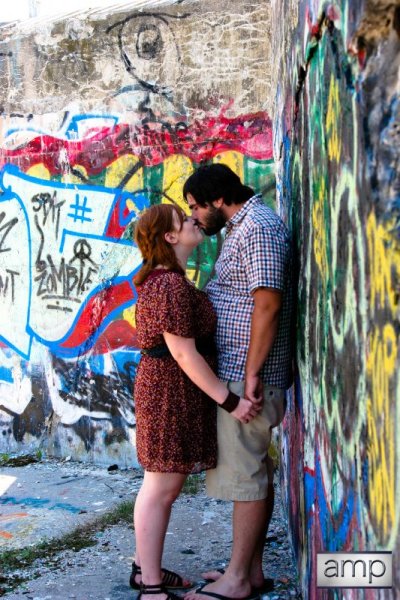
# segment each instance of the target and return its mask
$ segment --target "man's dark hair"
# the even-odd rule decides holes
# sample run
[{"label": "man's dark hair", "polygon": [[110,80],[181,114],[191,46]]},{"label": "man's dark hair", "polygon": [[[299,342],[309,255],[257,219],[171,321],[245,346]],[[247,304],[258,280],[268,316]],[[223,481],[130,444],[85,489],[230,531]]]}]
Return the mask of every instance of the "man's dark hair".
[{"label": "man's dark hair", "polygon": [[183,195],[186,200],[189,193],[195,198],[197,204],[203,207],[222,197],[226,205],[241,204],[245,202],[254,195],[254,191],[250,187],[243,185],[240,179],[228,166],[219,163],[199,167],[186,181],[183,188]]}]

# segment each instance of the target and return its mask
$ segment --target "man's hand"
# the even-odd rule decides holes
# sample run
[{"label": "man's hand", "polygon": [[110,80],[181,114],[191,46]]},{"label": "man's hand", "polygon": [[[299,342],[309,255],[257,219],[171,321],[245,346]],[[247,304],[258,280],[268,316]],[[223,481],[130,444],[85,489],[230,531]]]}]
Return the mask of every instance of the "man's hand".
[{"label": "man's hand", "polygon": [[253,403],[257,407],[261,408],[263,404],[264,399],[263,394],[263,384],[259,376],[253,376],[247,375],[245,379],[245,386],[244,393],[245,397]]}]

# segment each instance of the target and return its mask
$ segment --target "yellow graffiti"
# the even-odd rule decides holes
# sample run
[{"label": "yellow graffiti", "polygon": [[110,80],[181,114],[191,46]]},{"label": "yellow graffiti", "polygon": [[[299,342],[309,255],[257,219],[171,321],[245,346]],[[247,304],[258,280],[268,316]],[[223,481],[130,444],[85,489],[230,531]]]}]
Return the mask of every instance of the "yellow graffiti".
[{"label": "yellow graffiti", "polygon": [[393,316],[398,309],[398,295],[392,283],[392,276],[396,274],[400,279],[400,252],[388,230],[381,224],[377,225],[375,214],[371,213],[367,221],[367,233],[368,249],[370,265],[370,305],[371,309],[384,307],[388,304]]},{"label": "yellow graffiti", "polygon": [[199,285],[201,272],[200,274],[200,269],[187,269],[186,271],[186,275],[195,285]]},{"label": "yellow graffiti", "polygon": [[[143,190],[143,168],[138,165],[139,159],[135,155],[127,154],[120,157],[107,167],[104,185],[111,188],[121,187],[121,183],[124,182],[122,189],[129,192],[133,192]],[[128,179],[127,174],[132,173],[132,174]]]},{"label": "yellow graffiti", "polygon": [[213,162],[216,163],[220,163],[224,164],[232,169],[240,178],[243,182],[244,176],[244,157],[241,153],[234,151],[226,151],[218,154],[214,157]]},{"label": "yellow graffiti", "polygon": [[[81,165],[74,165],[73,170],[65,172],[62,177],[61,181],[65,184],[80,184],[84,183],[84,181],[89,179],[87,171],[85,167]],[[81,177],[76,173],[80,173]]]},{"label": "yellow graffiti", "polygon": [[134,328],[136,328],[136,305],[133,305],[128,308],[126,308],[123,312],[123,318]]},{"label": "yellow graffiti", "polygon": [[[111,188],[120,187],[122,182],[123,182],[122,190],[130,192],[135,192],[143,190],[144,184],[143,168],[139,164],[139,159],[133,155],[124,155],[115,160],[107,169],[104,185]],[[140,213],[140,212],[133,199],[129,198],[126,202],[126,206],[130,212]],[[131,173],[130,177],[126,176]]]},{"label": "yellow graffiti", "polygon": [[190,211],[187,204],[183,198],[182,191],[184,183],[194,170],[190,159],[182,155],[174,155],[165,159],[163,165],[163,181],[162,188],[164,193],[162,201],[164,203],[174,203],[181,207],[188,215]]},{"label": "yellow graffiti", "polygon": [[338,82],[332,73],[330,81],[329,93],[326,120],[326,127],[328,142],[328,155],[330,160],[334,160],[339,163],[341,152],[341,144],[338,132],[338,124],[340,121],[340,111],[339,88]]},{"label": "yellow graffiti", "polygon": [[27,175],[40,179],[46,180],[50,180],[50,172],[47,168],[43,163],[38,163],[29,168],[26,172]]},{"label": "yellow graffiti", "polygon": [[380,326],[375,325],[369,337],[369,351],[367,363],[367,371],[370,388],[370,396],[367,400],[369,484],[368,489],[372,520],[376,530],[386,540],[391,534],[396,522],[396,495],[397,491],[396,460],[396,423],[397,405],[393,401],[399,381],[398,357],[399,339],[390,320],[390,313],[397,319],[399,309],[396,285],[400,277],[400,249],[395,237],[390,233],[395,224],[390,222],[378,223],[374,211],[367,218],[366,230],[368,253],[370,296],[369,305],[373,323],[383,318],[386,322]]},{"label": "yellow graffiti", "polygon": [[367,448],[369,471],[369,496],[371,512],[376,525],[385,537],[390,533],[390,528],[394,525],[396,508],[395,497],[396,488],[395,465],[395,415],[390,412],[394,386],[393,376],[396,372],[396,366],[398,350],[396,335],[392,324],[386,323],[382,331],[376,327],[370,338],[370,349],[367,364],[367,372],[370,378],[371,388],[371,396],[367,400],[368,450]]},{"label": "yellow graffiti", "polygon": [[312,213],[313,235],[313,245],[315,260],[319,269],[323,282],[327,281],[328,271],[328,264],[326,246],[327,242],[326,235],[326,224],[324,214],[326,191],[325,179],[321,179],[319,185],[318,196],[313,206]]}]

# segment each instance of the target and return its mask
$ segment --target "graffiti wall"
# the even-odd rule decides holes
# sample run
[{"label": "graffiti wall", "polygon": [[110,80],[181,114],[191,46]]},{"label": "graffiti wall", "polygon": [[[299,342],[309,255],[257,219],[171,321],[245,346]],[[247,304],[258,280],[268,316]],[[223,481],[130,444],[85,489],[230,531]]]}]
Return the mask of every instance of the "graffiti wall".
[{"label": "graffiti wall", "polygon": [[[133,1],[131,6],[80,14],[57,20],[37,20],[0,29],[0,452],[26,451],[41,448],[50,454],[101,463],[136,464],[133,384],[139,356],[135,335],[136,292],[131,280],[141,261],[131,235],[134,224],[141,211],[155,202],[177,203],[185,209],[181,189],[186,177],[200,164],[219,160],[230,165],[248,184],[263,192],[266,203],[276,201],[272,146],[272,125],[269,115],[269,8],[261,3],[233,0],[228,8],[213,0],[198,2],[145,2]],[[207,239],[190,260],[189,276],[201,287],[210,279],[221,238]]]},{"label": "graffiti wall", "polygon": [[283,447],[285,465],[284,476],[291,529],[305,599],[371,599],[395,597],[392,590],[318,590],[316,586],[316,553],[320,551],[393,550],[394,587],[400,591],[399,492],[400,445],[399,441],[400,375],[399,326],[400,257],[399,150],[399,8],[388,2],[331,2],[285,0],[273,2],[273,55],[277,58],[272,79],[277,88],[274,115],[274,152],[277,162],[278,203],[293,232],[298,266],[298,296],[297,377],[286,420]]}]

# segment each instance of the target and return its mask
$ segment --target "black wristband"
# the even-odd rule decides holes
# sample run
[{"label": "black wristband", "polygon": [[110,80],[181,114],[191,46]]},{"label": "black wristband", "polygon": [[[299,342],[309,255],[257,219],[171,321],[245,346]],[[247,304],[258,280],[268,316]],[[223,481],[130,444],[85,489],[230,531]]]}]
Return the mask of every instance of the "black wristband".
[{"label": "black wristband", "polygon": [[222,404],[218,405],[225,410],[230,413],[234,411],[237,407],[240,401],[240,396],[237,395],[230,391],[229,391],[227,396],[224,402]]}]

